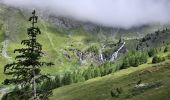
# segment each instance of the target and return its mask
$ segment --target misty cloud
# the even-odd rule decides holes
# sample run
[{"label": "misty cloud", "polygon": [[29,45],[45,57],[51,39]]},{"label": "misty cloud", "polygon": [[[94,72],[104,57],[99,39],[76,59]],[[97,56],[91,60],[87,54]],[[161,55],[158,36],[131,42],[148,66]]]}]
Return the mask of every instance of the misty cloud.
[{"label": "misty cloud", "polygon": [[48,10],[52,13],[53,13],[57,15],[71,17],[78,20],[85,21],[89,21],[94,23],[101,24],[107,26],[118,27],[125,28],[129,28],[144,25],[156,23],[165,24],[169,24],[170,22],[170,0],[2,0],[3,3],[13,6],[18,7],[26,7],[31,9],[35,8],[39,8],[43,9]]}]

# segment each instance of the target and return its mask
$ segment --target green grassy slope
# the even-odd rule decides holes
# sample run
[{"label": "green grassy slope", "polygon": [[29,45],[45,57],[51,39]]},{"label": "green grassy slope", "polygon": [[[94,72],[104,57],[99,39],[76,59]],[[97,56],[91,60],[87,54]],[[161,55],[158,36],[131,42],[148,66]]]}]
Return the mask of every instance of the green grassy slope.
[{"label": "green grassy slope", "polygon": [[[81,27],[75,29],[75,28],[67,30],[60,31],[49,23],[40,18],[38,25],[40,28],[42,32],[38,39],[41,44],[43,44],[43,49],[45,53],[45,57],[42,59],[49,61],[53,61],[56,65],[49,68],[44,68],[41,70],[45,73],[55,74],[59,72],[60,73],[67,71],[76,69],[81,66],[78,61],[78,58],[74,55],[72,54],[73,56],[71,61],[67,59],[68,58],[64,56],[64,53],[71,53],[65,50],[71,48],[83,50],[89,47],[91,44],[100,45],[100,44],[97,38],[102,38],[103,34],[102,36],[90,33],[87,32]],[[31,16],[30,12],[9,7],[2,5],[0,7],[0,40],[1,44],[4,40],[9,40],[9,43],[7,49],[7,54],[14,59],[15,55],[12,51],[17,48],[22,47],[22,45],[20,45],[21,40],[26,39],[26,30],[30,25],[27,19]],[[2,75],[2,70],[4,65],[9,61],[1,55],[0,56],[1,65],[0,68],[0,72]],[[148,29],[146,28],[142,31],[149,32],[144,30]],[[116,41],[112,38],[111,39],[112,41]],[[131,31],[134,31],[139,29],[135,29]],[[91,42],[87,43],[87,40]],[[2,48],[2,45],[0,45],[0,48]],[[152,28],[149,27],[150,31]],[[155,29],[155,25],[154,27],[153,29]],[[106,36],[104,36],[107,40]]]},{"label": "green grassy slope", "polygon": [[[170,79],[169,81],[170,75],[170,61],[167,61],[162,63],[154,65],[152,64],[147,64],[134,68],[130,68],[122,70],[110,75],[89,80],[83,83],[80,83],[62,87],[55,90],[54,89],[54,94],[51,98],[51,100],[115,100],[113,99],[119,100],[123,100],[127,99],[134,100],[169,100],[170,96]],[[149,88],[144,90],[140,89],[136,89],[136,92],[135,89],[134,91],[136,83],[140,80],[138,79],[141,79],[143,84],[161,84],[160,86]],[[115,88],[119,88],[121,87],[123,91],[118,98],[112,98],[110,91]]]},{"label": "green grassy slope", "polygon": [[[42,60],[50,61],[54,62],[55,66],[49,67],[48,68],[44,66],[45,67],[41,69],[43,73],[48,73],[52,75],[53,75],[67,71],[73,69],[79,65],[77,62],[77,58],[73,59],[76,60],[71,62],[62,54],[66,51],[63,50],[71,45],[71,43],[76,47],[74,48],[79,48],[86,47],[87,45],[83,43],[84,39],[87,35],[82,35],[87,33],[81,30],[83,29],[78,29],[74,30],[74,29],[68,31],[71,31],[75,33],[70,37],[68,36],[67,32],[62,32],[58,31],[52,26],[47,22],[40,18],[39,21],[38,25],[43,33],[39,35],[38,40],[43,46],[43,51],[45,54]],[[17,55],[13,53],[14,48],[15,49],[24,47],[19,43],[23,40],[27,38],[27,29],[30,25],[27,19],[28,19],[30,15],[29,12],[24,12],[24,13],[18,9],[14,8],[10,8],[3,5],[3,6],[0,7],[0,43],[5,42],[3,41],[8,40],[7,50],[4,50],[7,52],[8,56],[13,57],[11,58],[14,62],[14,57]],[[0,83],[2,83],[5,78],[7,78],[3,73],[3,66],[8,63],[10,63],[10,61],[5,57],[1,54],[0,55]],[[0,45],[0,50],[2,54],[2,51],[3,45]],[[26,18],[25,15],[29,15]]]}]

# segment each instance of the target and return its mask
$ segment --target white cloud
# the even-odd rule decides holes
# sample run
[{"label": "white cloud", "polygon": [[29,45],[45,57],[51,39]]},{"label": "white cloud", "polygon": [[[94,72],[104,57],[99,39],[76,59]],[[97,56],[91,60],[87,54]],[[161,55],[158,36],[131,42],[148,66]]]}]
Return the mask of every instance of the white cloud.
[{"label": "white cloud", "polygon": [[108,26],[126,28],[130,28],[135,26],[139,26],[148,24],[157,23],[166,24],[170,23],[170,0],[2,0],[4,3],[12,6],[19,7],[23,7],[32,8],[36,7],[38,8],[47,9],[52,13],[63,16],[67,16],[83,21],[88,21]]}]

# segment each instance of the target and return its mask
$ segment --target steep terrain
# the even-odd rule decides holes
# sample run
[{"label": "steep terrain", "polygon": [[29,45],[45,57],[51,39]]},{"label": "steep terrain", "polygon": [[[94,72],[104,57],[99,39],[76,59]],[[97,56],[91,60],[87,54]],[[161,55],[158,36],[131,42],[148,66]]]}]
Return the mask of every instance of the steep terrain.
[{"label": "steep terrain", "polygon": [[[110,61],[112,62],[118,57],[131,50],[139,49],[146,47],[156,47],[163,46],[169,42],[169,30],[164,30],[162,29],[166,29],[166,26],[159,25],[159,24],[143,26],[130,29],[123,29],[107,27],[102,26],[87,22],[82,22],[67,18],[61,17],[56,16],[52,14],[38,10],[39,20],[38,25],[43,33],[38,37],[38,41],[43,45],[43,51],[45,54],[42,60],[51,61],[56,65],[49,67],[43,67],[41,72],[52,75],[62,74],[80,69],[85,69],[92,65],[97,66],[101,64],[106,61]],[[126,69],[116,73],[100,78],[93,79],[83,83],[74,84],[70,86],[63,87],[55,90],[52,99],[56,100],[55,97],[62,100],[66,100],[70,99],[72,100],[79,99],[84,100],[99,99],[103,100],[108,99],[108,100],[112,99],[110,95],[110,89],[118,87],[122,87],[124,91],[129,91],[134,87],[133,78],[135,82],[139,79],[133,77],[137,75],[138,71],[147,67],[155,66],[149,63],[141,66],[138,68],[134,68]],[[6,77],[3,73],[3,66],[8,63],[14,61],[15,54],[13,52],[14,49],[23,47],[20,43],[22,40],[26,38],[27,29],[30,25],[28,21],[31,11],[27,9],[21,9],[5,6],[7,5],[0,4],[0,49],[1,53],[0,58],[0,82],[1,84]],[[169,61],[165,61],[161,66],[162,66],[158,72],[159,77],[162,77],[161,71],[169,68]],[[150,81],[144,78],[153,74],[147,74],[142,76],[147,84],[153,83]],[[126,97],[134,93],[124,94],[124,92],[120,99]],[[167,88],[169,83],[164,82],[168,77],[164,77],[163,82]],[[158,30],[163,30],[158,33],[153,33]],[[131,86],[126,88],[127,84]],[[2,87],[0,91],[4,92]],[[142,97],[142,93],[138,95]],[[167,73],[169,70],[164,73],[168,75]],[[154,82],[157,82],[155,77]],[[117,83],[120,83],[120,85],[117,86]],[[157,77],[156,76],[155,72],[152,73]],[[128,98],[134,98],[131,96]],[[121,49],[119,52],[119,47]]]},{"label": "steep terrain", "polygon": [[[140,66],[136,68],[130,68],[122,70],[104,77],[100,77],[93,79],[89,80],[85,82],[71,85],[62,87],[55,90],[53,95],[50,100],[100,100],[114,100],[112,99],[121,100],[126,100],[124,99],[131,100],[169,100],[170,96],[170,83],[169,79],[170,75],[170,64],[169,59],[168,61],[158,64],[155,65],[151,64],[147,64]],[[116,89],[121,89],[121,92],[119,96],[112,97],[111,95],[111,91],[113,91],[117,94]],[[141,83],[138,84],[138,83],[141,79]]]},{"label": "steep terrain", "polygon": [[[120,34],[124,34],[125,37],[127,37],[126,35],[130,33],[131,34],[135,34],[140,32],[143,35],[152,31],[155,31],[157,28],[149,26],[145,26],[141,28],[136,28],[128,30],[117,29],[100,26],[91,23],[87,23],[73,20],[66,18],[60,17],[56,17],[53,15],[44,13],[44,12],[39,11],[39,15],[41,16],[38,26],[40,27],[43,34],[39,36],[39,41],[43,44],[43,48],[46,55],[44,59],[47,60],[54,61],[55,64],[56,65],[50,68],[44,68],[43,70],[44,72],[48,72],[52,74],[54,74],[57,72],[69,71],[68,70],[77,68],[79,66],[86,66],[90,65],[87,60],[83,62],[88,62],[82,65],[79,61],[80,57],[77,51],[83,52],[85,52],[89,47],[90,46],[96,46],[100,49],[102,49],[103,45],[107,45],[109,43],[114,43],[119,39],[120,35]],[[1,4],[0,13],[0,36],[1,34],[0,40],[2,44],[1,46],[2,50],[1,49],[2,53],[1,59],[3,59],[8,62],[10,57],[14,57],[14,54],[11,52],[16,48],[21,47],[20,43],[22,39],[26,39],[26,30],[29,25],[27,20],[30,15],[30,11],[25,9],[19,9],[11,7],[7,7],[7,6]],[[94,61],[99,58],[99,54],[95,54],[96,56]],[[112,52],[114,52],[114,46],[110,47],[109,46],[110,50],[112,47]],[[75,52],[69,50],[73,49],[76,50]],[[102,50],[103,53],[106,50]],[[4,42],[4,41],[8,41],[9,42]],[[88,56],[89,54],[85,55]],[[97,33],[97,38],[96,36]],[[3,63],[2,66],[4,65]]]},{"label": "steep terrain", "polygon": [[[98,59],[100,59],[100,55],[103,53],[107,58],[111,57],[111,56],[117,47],[114,45],[119,39],[121,35],[124,40],[129,40],[136,38],[142,38],[145,34],[154,32],[154,31],[162,28],[164,26],[157,25],[149,26],[145,26],[138,28],[134,28],[127,30],[120,29],[116,28],[110,28],[93,24],[91,23],[77,21],[66,18],[61,17],[57,17],[51,14],[47,14],[46,12],[39,11],[40,18],[38,26],[40,27],[43,34],[39,36],[39,40],[43,45],[43,49],[45,53],[45,57],[44,60],[49,60],[54,62],[55,66],[48,68],[44,68],[42,72],[47,72],[51,74],[55,74],[58,72],[62,72],[76,69],[80,66],[88,66],[92,63],[88,62],[91,61],[99,63]],[[0,9],[0,32],[1,52],[0,61],[2,62],[1,66],[1,70],[3,69],[3,65],[15,58],[13,57],[16,55],[12,52],[16,48],[22,47],[20,44],[21,40],[26,39],[26,30],[29,25],[28,21],[31,11],[24,9],[20,9],[11,7],[1,4]],[[92,52],[94,57],[92,57],[90,52],[86,52],[91,47],[97,47],[96,52]],[[83,65],[80,61],[81,56],[80,55],[82,52],[86,57],[83,62],[85,63]],[[85,61],[90,57],[91,59]]]}]

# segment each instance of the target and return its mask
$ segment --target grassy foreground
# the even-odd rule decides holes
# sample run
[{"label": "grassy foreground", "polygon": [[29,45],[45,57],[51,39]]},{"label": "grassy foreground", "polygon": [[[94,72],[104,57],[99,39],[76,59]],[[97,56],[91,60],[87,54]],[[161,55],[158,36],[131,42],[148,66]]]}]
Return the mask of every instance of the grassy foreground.
[{"label": "grassy foreground", "polygon": [[[166,61],[161,63],[153,65],[154,64],[145,64],[135,68],[130,68],[122,70],[104,77],[101,77],[89,80],[83,83],[81,83],[65,86],[54,90],[53,97],[52,95],[51,100],[115,100],[113,99],[120,100],[126,100],[124,99],[133,100],[169,100],[170,98],[170,61]],[[113,98],[111,95],[111,90],[115,89],[116,88],[122,88],[122,93],[117,98]],[[151,84],[153,86],[146,88],[142,89],[144,88],[139,89],[135,88],[136,84],[140,79],[142,80],[141,84],[146,84],[150,85]],[[160,85],[155,85],[158,84]]]}]

